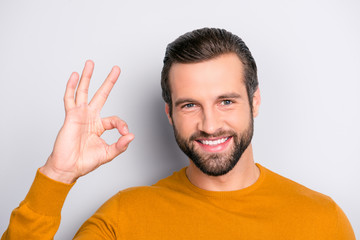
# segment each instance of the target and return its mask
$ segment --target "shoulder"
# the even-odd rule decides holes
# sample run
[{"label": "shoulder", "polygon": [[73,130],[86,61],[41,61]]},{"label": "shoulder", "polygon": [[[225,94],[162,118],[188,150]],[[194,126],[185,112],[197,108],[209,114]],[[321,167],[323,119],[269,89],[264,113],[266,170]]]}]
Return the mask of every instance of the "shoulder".
[{"label": "shoulder", "polygon": [[262,193],[270,196],[271,201],[277,205],[276,209],[281,212],[280,214],[287,217],[290,216],[308,227],[308,229],[314,228],[314,232],[319,232],[319,228],[324,228],[324,232],[337,236],[336,239],[355,239],[353,233],[351,226],[345,214],[332,198],[319,192],[310,189],[296,182],[271,171],[260,165],[258,166],[264,175],[264,180],[262,189]]},{"label": "shoulder", "polygon": [[321,212],[325,214],[329,214],[333,215],[336,211],[337,207],[336,203],[328,196],[326,195],[308,188],[294,181],[280,175],[269,170],[264,167],[260,166],[261,171],[263,171],[265,176],[264,183],[264,190],[269,192],[274,198],[283,199],[286,201],[288,206],[295,206],[303,210],[305,209],[309,211]]}]

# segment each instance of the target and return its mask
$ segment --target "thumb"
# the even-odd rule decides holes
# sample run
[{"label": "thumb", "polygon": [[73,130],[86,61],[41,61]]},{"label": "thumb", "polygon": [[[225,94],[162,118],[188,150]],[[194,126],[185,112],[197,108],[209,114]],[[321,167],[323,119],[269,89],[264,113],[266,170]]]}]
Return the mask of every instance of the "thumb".
[{"label": "thumb", "polygon": [[121,136],[116,143],[112,143],[114,144],[108,146],[107,151],[107,159],[104,161],[108,162],[115,158],[116,157],[127,149],[129,144],[135,137],[132,133],[128,133],[128,134]]}]

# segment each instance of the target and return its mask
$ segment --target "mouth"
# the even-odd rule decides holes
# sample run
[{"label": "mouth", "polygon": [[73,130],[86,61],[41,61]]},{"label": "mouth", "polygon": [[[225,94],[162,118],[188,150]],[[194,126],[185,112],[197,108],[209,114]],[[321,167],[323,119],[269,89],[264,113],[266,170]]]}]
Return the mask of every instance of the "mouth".
[{"label": "mouth", "polygon": [[195,140],[198,142],[204,145],[214,146],[224,143],[228,140],[229,140],[230,137],[222,137],[224,138],[220,138],[215,140]]},{"label": "mouth", "polygon": [[233,138],[230,136],[226,137],[222,137],[214,139],[199,139],[195,140],[201,148],[207,152],[214,152],[212,153],[224,151],[227,147],[229,145],[230,141]]}]

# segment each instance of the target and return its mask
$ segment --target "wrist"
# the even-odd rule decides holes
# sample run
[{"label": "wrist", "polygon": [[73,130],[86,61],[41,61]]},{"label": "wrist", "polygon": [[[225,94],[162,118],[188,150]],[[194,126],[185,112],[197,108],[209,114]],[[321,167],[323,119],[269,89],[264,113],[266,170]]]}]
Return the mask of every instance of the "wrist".
[{"label": "wrist", "polygon": [[54,169],[52,167],[48,166],[46,164],[40,168],[39,169],[40,172],[53,180],[67,184],[71,184],[75,182],[78,179],[73,174],[68,172]]}]

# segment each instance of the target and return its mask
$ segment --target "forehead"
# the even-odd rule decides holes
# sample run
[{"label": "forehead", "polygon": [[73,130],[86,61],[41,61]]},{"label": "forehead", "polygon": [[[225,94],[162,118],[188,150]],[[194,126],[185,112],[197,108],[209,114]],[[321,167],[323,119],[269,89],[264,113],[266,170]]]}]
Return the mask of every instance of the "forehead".
[{"label": "forehead", "polygon": [[177,98],[192,97],[190,98],[199,97],[214,98],[225,93],[236,92],[242,95],[242,94],[246,93],[246,88],[244,82],[244,68],[243,64],[237,55],[233,53],[224,54],[209,60],[197,63],[175,63],[171,68],[169,74],[170,87],[173,103]]}]

